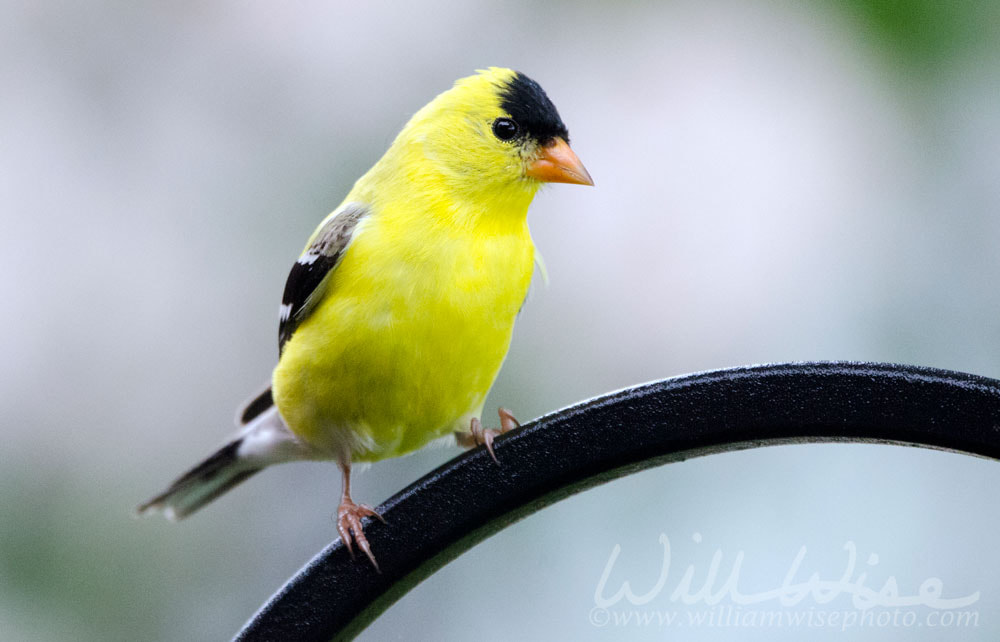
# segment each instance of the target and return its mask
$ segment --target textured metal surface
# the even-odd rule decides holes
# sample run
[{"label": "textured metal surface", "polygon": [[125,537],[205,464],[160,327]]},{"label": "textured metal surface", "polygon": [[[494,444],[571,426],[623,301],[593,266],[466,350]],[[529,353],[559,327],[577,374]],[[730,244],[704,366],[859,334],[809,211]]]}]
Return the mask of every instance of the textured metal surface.
[{"label": "textured metal surface", "polygon": [[388,524],[367,520],[366,533],[384,572],[378,575],[363,557],[353,562],[338,539],[324,549],[270,599],[236,637],[241,640],[323,640],[352,637],[420,581],[469,548],[513,522],[575,492],[645,468],[690,457],[775,444],[856,441],[929,447],[999,459],[1000,455],[1000,381],[954,372],[890,364],[840,363],[806,363],[748,367],[683,376],[624,390],[547,415],[495,441],[498,467],[482,448],[461,455],[400,492],[379,507]]}]

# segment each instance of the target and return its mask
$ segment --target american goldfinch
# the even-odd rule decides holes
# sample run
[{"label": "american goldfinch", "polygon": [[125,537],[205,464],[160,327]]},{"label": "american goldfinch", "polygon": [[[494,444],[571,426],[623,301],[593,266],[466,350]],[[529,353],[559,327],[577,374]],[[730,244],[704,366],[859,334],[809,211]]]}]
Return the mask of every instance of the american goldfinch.
[{"label": "american goldfinch", "polygon": [[[241,408],[238,436],[139,508],[141,515],[158,510],[171,519],[181,519],[268,465],[297,460],[334,460],[342,470],[343,490],[336,526],[352,555],[354,543],[377,565],[362,528],[363,516],[379,517],[371,507],[353,502],[350,492],[351,464],[400,456],[454,433],[462,445],[490,444],[497,431],[484,429],[480,420],[485,400],[508,351],[514,322],[528,290],[536,254],[526,221],[528,207],[543,182],[594,184],[570,146],[567,128],[541,86],[523,74],[506,68],[490,68],[459,80],[416,113],[404,127],[382,158],[358,181],[342,203],[319,224],[288,276],[280,309],[279,359],[268,388]],[[517,425],[512,416],[500,409],[501,431]]]}]

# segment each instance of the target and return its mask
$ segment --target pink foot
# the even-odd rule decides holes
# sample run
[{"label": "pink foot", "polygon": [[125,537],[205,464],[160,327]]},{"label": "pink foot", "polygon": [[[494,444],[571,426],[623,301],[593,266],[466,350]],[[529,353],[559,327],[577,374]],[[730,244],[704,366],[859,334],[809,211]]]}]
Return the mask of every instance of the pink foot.
[{"label": "pink foot", "polygon": [[468,433],[455,433],[459,445],[472,448],[483,444],[494,461],[499,464],[493,448],[493,442],[496,436],[510,431],[520,426],[518,422],[509,411],[503,408],[499,408],[498,413],[501,425],[500,430],[484,428],[480,420],[474,417],[470,423],[470,429]]},{"label": "pink foot", "polygon": [[381,572],[367,540],[364,534],[361,519],[367,516],[372,516],[385,523],[384,518],[368,505],[355,503],[349,498],[345,498],[339,506],[337,516],[337,528],[343,542],[353,559],[354,555],[353,545],[356,541],[358,547],[364,552],[377,571]]}]

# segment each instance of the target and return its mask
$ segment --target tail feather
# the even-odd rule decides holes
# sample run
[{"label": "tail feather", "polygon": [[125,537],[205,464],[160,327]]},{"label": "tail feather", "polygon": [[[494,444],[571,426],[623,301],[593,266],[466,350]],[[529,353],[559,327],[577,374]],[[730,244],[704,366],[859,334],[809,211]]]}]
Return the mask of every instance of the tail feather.
[{"label": "tail feather", "polygon": [[266,388],[245,403],[239,410],[237,414],[237,423],[240,425],[246,425],[271,408],[274,404],[272,392],[270,384]]},{"label": "tail feather", "polygon": [[322,458],[316,452],[302,444],[289,430],[275,407],[269,404],[271,397],[269,389],[256,398],[250,405],[263,406],[234,439],[177,479],[165,491],[136,508],[139,516],[160,512],[173,521],[184,518],[269,465],[283,462]]},{"label": "tail feather", "polygon": [[261,470],[264,466],[255,466],[240,458],[238,451],[244,440],[242,436],[227,444],[173,482],[168,489],[138,507],[137,511],[141,516],[159,511],[172,521],[182,519]]}]

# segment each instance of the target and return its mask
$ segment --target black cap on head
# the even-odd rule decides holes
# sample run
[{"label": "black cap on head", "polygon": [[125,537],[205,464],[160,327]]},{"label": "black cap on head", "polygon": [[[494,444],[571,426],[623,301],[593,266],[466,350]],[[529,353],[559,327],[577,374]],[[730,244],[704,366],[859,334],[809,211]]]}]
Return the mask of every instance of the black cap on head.
[{"label": "black cap on head", "polygon": [[520,126],[527,135],[542,144],[547,143],[557,136],[569,142],[568,132],[555,107],[539,84],[520,72],[515,72],[515,77],[500,91],[501,106]]}]

